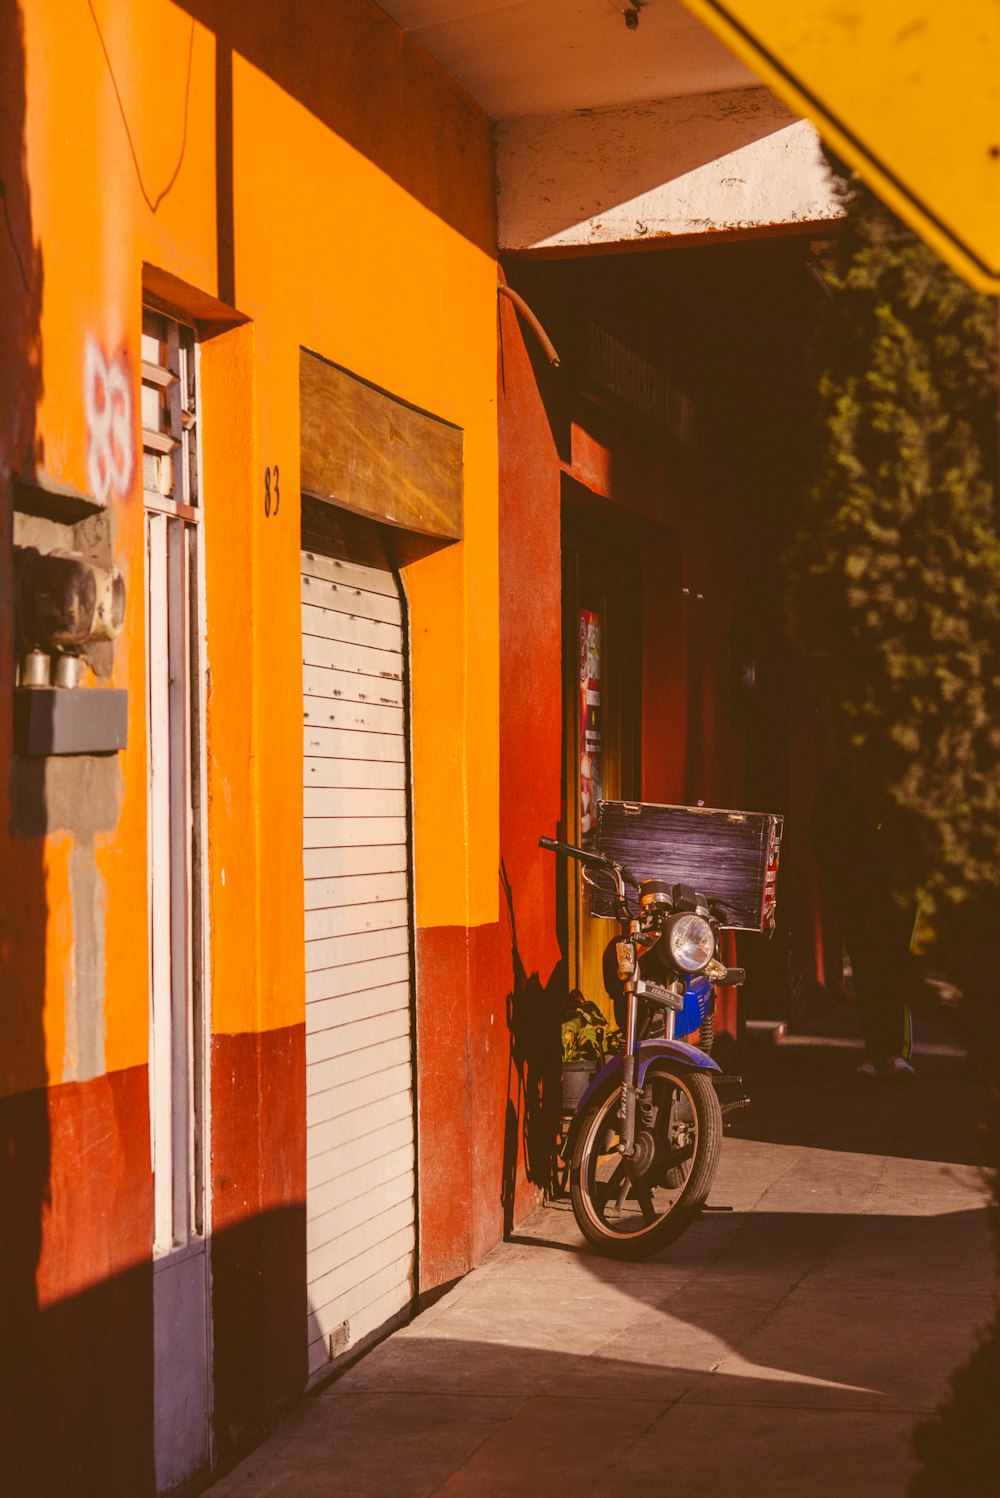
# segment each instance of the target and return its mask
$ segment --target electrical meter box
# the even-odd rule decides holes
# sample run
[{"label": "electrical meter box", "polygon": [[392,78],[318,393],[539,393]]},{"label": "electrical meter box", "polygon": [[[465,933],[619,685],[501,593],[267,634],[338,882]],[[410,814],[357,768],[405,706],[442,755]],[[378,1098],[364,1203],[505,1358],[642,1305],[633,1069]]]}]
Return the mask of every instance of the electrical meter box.
[{"label": "electrical meter box", "polygon": [[[599,801],[595,850],[626,866],[639,880],[653,878],[691,886],[723,908],[719,924],[728,929],[766,931],[774,928],[777,878],[783,816],[765,813],[618,801]],[[602,889],[591,890],[591,915],[613,916],[612,897]]]}]

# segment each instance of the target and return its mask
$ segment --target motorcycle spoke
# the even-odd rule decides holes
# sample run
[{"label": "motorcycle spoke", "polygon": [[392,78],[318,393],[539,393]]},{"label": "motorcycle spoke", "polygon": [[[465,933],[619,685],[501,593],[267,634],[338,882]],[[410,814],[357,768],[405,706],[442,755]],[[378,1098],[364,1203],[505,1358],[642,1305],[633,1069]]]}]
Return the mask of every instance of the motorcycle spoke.
[{"label": "motorcycle spoke", "polygon": [[615,1209],[618,1215],[622,1215],[629,1192],[631,1186],[631,1182],[626,1172],[623,1174],[618,1192],[617,1202],[615,1204]]},{"label": "motorcycle spoke", "polygon": [[643,1217],[648,1226],[656,1221],[657,1215],[654,1206],[648,1177],[638,1175],[630,1172],[630,1180],[633,1191],[642,1211]]},{"label": "motorcycle spoke", "polygon": [[[618,1163],[608,1179],[598,1184],[598,1204],[602,1215],[617,1195],[618,1200],[614,1204],[617,1211],[621,1211],[628,1188],[628,1182],[624,1160],[620,1158]],[[625,1190],[621,1189],[624,1184]]]},{"label": "motorcycle spoke", "polygon": [[692,1159],[694,1152],[694,1140],[686,1145],[672,1151],[658,1161],[659,1171],[657,1179],[661,1183],[671,1169],[680,1169]]}]

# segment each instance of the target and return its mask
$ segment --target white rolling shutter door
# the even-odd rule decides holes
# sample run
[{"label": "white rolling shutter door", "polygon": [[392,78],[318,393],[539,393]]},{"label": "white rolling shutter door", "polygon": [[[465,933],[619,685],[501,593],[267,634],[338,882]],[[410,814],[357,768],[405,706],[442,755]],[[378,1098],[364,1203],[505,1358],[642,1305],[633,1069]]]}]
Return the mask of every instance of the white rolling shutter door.
[{"label": "white rolling shutter door", "polygon": [[301,558],[304,713],[304,842],[307,1066],[307,1253],[310,1378],[408,1306],[414,1293],[415,1192],[406,782],[407,768],[403,619],[397,584],[389,569],[304,550]]}]

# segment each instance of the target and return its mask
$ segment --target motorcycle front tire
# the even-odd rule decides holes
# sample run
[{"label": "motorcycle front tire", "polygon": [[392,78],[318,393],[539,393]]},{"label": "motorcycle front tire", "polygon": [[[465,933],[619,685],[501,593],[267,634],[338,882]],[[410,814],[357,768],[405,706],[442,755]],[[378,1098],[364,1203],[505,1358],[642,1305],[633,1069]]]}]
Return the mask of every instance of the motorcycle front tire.
[{"label": "motorcycle front tire", "polygon": [[[715,1088],[706,1073],[660,1060],[650,1063],[644,1080],[658,1112],[653,1130],[644,1139],[637,1123],[637,1156],[627,1163],[618,1151],[619,1079],[611,1078],[590,1100],[578,1131],[570,1169],[571,1201],[577,1223],[586,1240],[602,1254],[632,1260],[648,1257],[674,1242],[694,1220],[708,1197],[719,1163],[723,1130],[721,1109]],[[678,1152],[686,1158],[678,1164]]]}]

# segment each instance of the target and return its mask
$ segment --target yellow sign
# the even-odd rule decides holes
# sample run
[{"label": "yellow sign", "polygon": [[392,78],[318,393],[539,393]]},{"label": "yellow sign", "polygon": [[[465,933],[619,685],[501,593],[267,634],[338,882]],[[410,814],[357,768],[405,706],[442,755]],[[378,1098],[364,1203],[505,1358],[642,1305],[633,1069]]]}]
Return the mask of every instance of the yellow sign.
[{"label": "yellow sign", "polygon": [[727,44],[793,111],[810,120],[833,150],[851,165],[884,201],[977,290],[1000,294],[1000,0],[722,0],[683,0],[687,7]]}]

